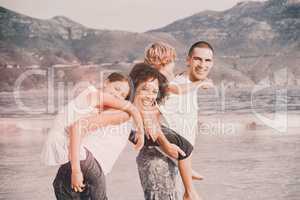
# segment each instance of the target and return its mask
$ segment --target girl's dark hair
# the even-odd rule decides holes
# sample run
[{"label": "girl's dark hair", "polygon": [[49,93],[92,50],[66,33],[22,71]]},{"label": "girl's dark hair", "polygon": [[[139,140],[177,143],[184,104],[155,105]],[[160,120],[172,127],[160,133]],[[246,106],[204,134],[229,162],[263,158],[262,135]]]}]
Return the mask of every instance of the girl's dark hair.
[{"label": "girl's dark hair", "polygon": [[167,91],[166,91],[168,83],[168,82],[165,76],[161,74],[158,70],[154,68],[150,65],[145,63],[139,63],[134,66],[129,75],[130,80],[132,89],[131,90],[131,98],[129,99],[133,100],[134,96],[135,96],[136,90],[139,85],[140,84],[150,79],[154,80],[157,79],[158,81],[159,87],[159,91],[158,96],[156,100],[158,104],[162,103],[164,99],[167,95]]},{"label": "girl's dark hair", "polygon": [[114,72],[110,74],[107,78],[108,81],[109,79],[109,82],[126,81],[128,82],[128,78],[124,75],[120,73]]},{"label": "girl's dark hair", "polygon": [[[118,81],[123,82],[123,81],[128,83],[130,87],[130,82],[128,78],[124,75],[120,73],[114,72],[110,74],[107,78],[108,81],[111,82],[116,82]],[[126,100],[129,100],[131,92],[131,86],[130,89],[128,96],[124,99]]]}]

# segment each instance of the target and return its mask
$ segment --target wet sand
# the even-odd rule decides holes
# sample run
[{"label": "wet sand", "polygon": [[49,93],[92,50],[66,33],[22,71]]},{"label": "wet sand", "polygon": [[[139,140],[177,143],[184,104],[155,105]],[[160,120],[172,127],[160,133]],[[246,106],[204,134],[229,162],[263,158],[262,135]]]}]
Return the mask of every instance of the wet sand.
[{"label": "wet sand", "polygon": [[[200,118],[203,123],[211,124],[210,131],[199,133],[193,157],[193,168],[202,174],[205,179],[195,184],[203,199],[216,200],[244,200],[248,199],[265,200],[300,200],[300,136],[299,113],[293,113],[289,118],[289,128],[287,133],[280,133],[263,125],[251,115],[226,114],[221,116],[213,115]],[[48,129],[51,125],[52,119],[48,118],[27,119],[17,118],[1,118],[0,126],[0,199],[23,200],[55,199],[52,187],[52,182],[56,173],[57,167],[46,167],[41,164],[39,155]],[[109,198],[113,200],[139,200],[144,198],[142,193],[135,162],[136,152],[128,145],[115,165],[112,172],[107,177],[107,183]],[[225,131],[218,131],[217,125],[220,120],[225,126]],[[255,121],[255,126],[249,128],[249,123]],[[234,126],[234,131],[230,131],[226,127]]]}]

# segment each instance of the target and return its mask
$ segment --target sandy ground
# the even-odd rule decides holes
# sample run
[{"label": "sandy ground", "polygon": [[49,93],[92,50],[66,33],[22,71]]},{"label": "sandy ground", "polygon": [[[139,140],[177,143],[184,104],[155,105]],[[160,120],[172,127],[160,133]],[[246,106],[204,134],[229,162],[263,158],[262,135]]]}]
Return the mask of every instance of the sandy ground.
[{"label": "sandy ground", "polygon": [[[222,114],[206,116],[200,116],[201,125],[193,157],[193,167],[203,175],[205,180],[195,183],[197,188],[203,199],[216,200],[242,200],[246,199],[267,200],[300,200],[300,136],[299,113],[293,112],[288,115],[288,130],[282,133],[267,127],[252,114]],[[41,118],[0,118],[0,199],[23,200],[55,199],[51,185],[58,167],[46,167],[41,164],[39,155],[48,129],[52,122],[51,118],[45,117]],[[113,170],[107,177],[108,196],[113,200],[139,200],[143,197],[135,162],[136,153],[129,144],[121,155]],[[265,116],[271,117],[271,114]]]}]

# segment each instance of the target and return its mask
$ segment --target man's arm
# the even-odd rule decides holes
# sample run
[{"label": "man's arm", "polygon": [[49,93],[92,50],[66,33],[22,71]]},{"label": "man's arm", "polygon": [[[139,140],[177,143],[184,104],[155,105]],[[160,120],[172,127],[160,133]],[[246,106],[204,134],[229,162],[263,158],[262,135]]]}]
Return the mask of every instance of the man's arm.
[{"label": "man's arm", "polygon": [[70,125],[67,129],[69,133],[70,141],[70,152],[71,172],[72,170],[71,179],[71,185],[74,190],[81,192],[85,186],[84,187],[83,181],[83,177],[80,165],[80,155],[79,151],[80,151],[81,138],[90,132],[94,131],[99,128],[104,127],[108,125],[114,125],[119,124],[128,120],[129,118],[129,114],[123,111],[115,110],[111,110],[107,111],[104,111],[100,113],[92,114],[88,116],[82,118]]},{"label": "man's arm", "polygon": [[69,152],[71,167],[71,188],[74,189],[75,192],[82,192],[82,191],[84,187],[83,180],[83,176],[80,165],[80,154],[79,152],[80,150],[81,136],[77,126],[79,125],[77,123],[68,128],[68,129],[70,140],[70,152]]},{"label": "man's arm", "polygon": [[205,79],[207,80],[201,80],[189,83],[183,84],[169,84],[167,88],[167,92],[180,95],[181,94],[185,94],[193,90],[198,88],[207,89],[211,87],[213,87],[213,82],[209,79]]}]

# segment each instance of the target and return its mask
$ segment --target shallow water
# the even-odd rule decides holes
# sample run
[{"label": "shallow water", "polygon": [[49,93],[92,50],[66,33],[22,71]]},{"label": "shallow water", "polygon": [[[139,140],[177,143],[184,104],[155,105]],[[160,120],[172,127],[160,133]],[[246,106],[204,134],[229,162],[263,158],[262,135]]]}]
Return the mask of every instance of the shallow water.
[{"label": "shallow water", "polygon": [[[284,102],[286,105],[286,109],[290,111],[296,111],[300,110],[300,89],[296,87],[294,88],[284,89],[276,88],[269,88],[252,94],[251,89],[228,89],[226,90],[219,88],[207,90],[199,90],[198,97],[198,109],[202,112],[211,112],[216,113],[221,112],[250,113],[254,110],[258,112],[273,112],[278,106],[276,103],[278,99],[280,103]],[[72,99],[72,95],[68,96],[68,92],[64,90],[55,90],[53,96],[48,96],[49,91],[40,89],[40,90],[21,91],[18,93],[4,92],[0,92],[0,117],[12,117],[24,115],[24,116],[39,117],[42,115],[54,114],[58,110],[66,103]]]},{"label": "shallow water", "polygon": [[[300,200],[300,127],[292,126],[287,133],[281,133],[260,125],[254,130],[247,130],[244,123],[236,127],[236,131],[232,134],[218,132],[198,135],[193,160],[194,169],[204,175],[204,180],[195,184],[203,199],[216,200],[245,200],[249,199],[264,200]],[[47,133],[47,128],[51,126],[51,118],[41,119],[17,119],[0,119],[0,199],[23,200],[44,199],[42,200],[55,199],[51,184],[58,168],[42,166],[39,160],[39,156],[44,138]],[[143,198],[135,162],[136,152],[128,145],[107,178],[108,193],[111,200],[139,200]],[[229,118],[233,121],[248,121],[252,118],[241,115],[235,115]],[[210,120],[217,117],[210,116]],[[299,115],[295,115],[297,121]]]},{"label": "shallow water", "polygon": [[198,185],[204,199],[216,200],[235,199],[240,200],[249,199],[272,200],[270,199],[283,200],[293,200],[300,199],[300,138],[299,129],[291,129],[288,134],[280,134],[270,130],[248,131],[242,132],[237,135],[225,136],[199,135],[197,146],[194,158],[194,165],[205,177],[205,181]]}]

